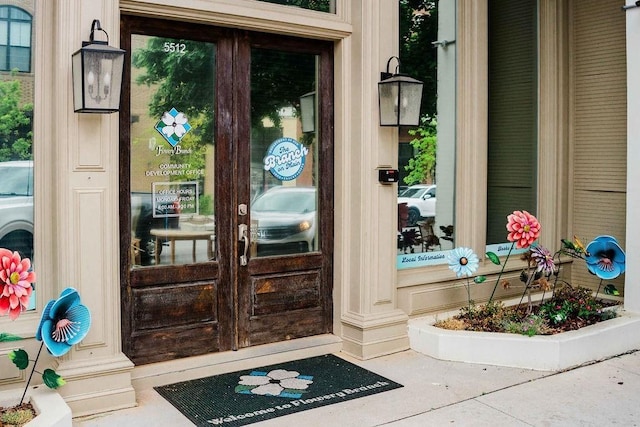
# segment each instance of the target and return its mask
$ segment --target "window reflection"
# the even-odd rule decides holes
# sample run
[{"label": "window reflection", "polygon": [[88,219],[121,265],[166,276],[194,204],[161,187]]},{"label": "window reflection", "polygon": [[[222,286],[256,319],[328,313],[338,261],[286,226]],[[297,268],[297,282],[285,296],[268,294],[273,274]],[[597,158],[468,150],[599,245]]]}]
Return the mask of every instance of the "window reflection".
[{"label": "window reflection", "polygon": [[[34,265],[34,174],[33,151],[33,111],[35,76],[31,71],[34,67],[32,63],[34,1],[21,1],[19,6],[0,3],[0,247],[19,252],[22,257],[30,258]],[[36,298],[31,297],[29,309],[35,308]]]},{"label": "window reflection", "polygon": [[455,1],[438,1],[422,2],[418,8],[412,6],[412,2],[400,0],[401,51],[402,71],[425,82],[420,127],[413,129],[400,129],[398,163],[401,177],[398,192],[397,268],[401,269],[446,263],[446,251],[454,248],[455,134],[455,45],[434,48],[431,42],[435,40],[455,40]]},{"label": "window reflection", "polygon": [[213,141],[215,63],[216,46],[212,43],[139,35],[132,35],[131,104],[131,174],[130,178],[131,200],[131,264],[134,269],[143,266],[205,262],[214,259],[215,228],[214,187],[215,152]]},{"label": "window reflection", "polygon": [[252,50],[251,83],[251,121],[252,125],[251,146],[251,227],[252,257],[304,253],[318,250],[319,217],[317,205],[318,153],[317,99],[316,94],[318,57],[313,54],[295,53],[256,48]]},{"label": "window reflection", "polygon": [[515,2],[507,0],[490,0],[489,5],[489,107],[488,130],[487,248],[501,256],[510,245],[506,244],[506,217],[515,210],[525,210],[535,215],[537,202],[537,175],[538,65],[537,2]]}]

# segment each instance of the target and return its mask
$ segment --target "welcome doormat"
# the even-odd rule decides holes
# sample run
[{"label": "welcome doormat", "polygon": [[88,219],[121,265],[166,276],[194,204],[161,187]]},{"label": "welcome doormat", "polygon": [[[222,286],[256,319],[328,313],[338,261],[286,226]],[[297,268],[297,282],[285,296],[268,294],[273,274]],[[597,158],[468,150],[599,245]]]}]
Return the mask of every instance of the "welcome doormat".
[{"label": "welcome doormat", "polygon": [[197,426],[241,426],[310,409],[354,399],[402,387],[402,385],[332,355],[326,355],[305,359],[177,383],[154,388],[155,390],[188,418]]}]

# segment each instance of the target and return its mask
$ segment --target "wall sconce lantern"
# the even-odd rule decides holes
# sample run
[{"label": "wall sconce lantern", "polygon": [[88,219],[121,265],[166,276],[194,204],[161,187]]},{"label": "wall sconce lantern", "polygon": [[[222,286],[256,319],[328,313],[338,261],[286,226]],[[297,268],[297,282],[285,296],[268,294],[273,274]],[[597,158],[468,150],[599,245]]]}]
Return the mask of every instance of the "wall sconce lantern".
[{"label": "wall sconce lantern", "polygon": [[420,122],[420,112],[423,82],[402,74],[389,72],[389,66],[392,59],[396,59],[398,63],[395,71],[399,71],[400,62],[398,58],[394,56],[388,60],[386,71],[381,73],[381,80],[378,84],[379,94],[380,126],[418,126]]},{"label": "wall sconce lantern", "polygon": [[[108,34],[101,28],[99,20],[93,20],[91,28],[90,41],[83,41],[82,47],[72,55],[72,71],[73,83],[74,111],[84,113],[111,113],[119,110],[125,51],[108,45]],[[104,32],[107,38],[106,42],[94,40],[95,30]]]},{"label": "wall sconce lantern", "polygon": [[315,103],[315,91],[302,95],[300,98],[301,122],[302,126],[302,133],[315,132],[315,112],[316,108]]}]

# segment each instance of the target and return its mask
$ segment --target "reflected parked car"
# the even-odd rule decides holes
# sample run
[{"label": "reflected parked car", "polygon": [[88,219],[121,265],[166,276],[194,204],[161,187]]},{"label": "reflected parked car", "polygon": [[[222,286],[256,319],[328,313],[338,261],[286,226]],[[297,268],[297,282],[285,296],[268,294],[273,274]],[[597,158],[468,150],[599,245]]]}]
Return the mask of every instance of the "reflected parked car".
[{"label": "reflected parked car", "polygon": [[22,257],[33,258],[33,233],[34,229],[33,194],[33,161],[27,160],[15,161],[0,162],[0,247],[19,252]]},{"label": "reflected parked car", "polygon": [[279,186],[271,188],[257,197],[251,207],[251,220],[257,222],[256,238],[258,254],[263,255],[275,253],[281,254],[313,251],[317,225],[316,189],[312,187],[291,187]]},{"label": "reflected parked car", "polygon": [[416,184],[409,187],[399,195],[397,202],[398,204],[405,203],[407,204],[408,209],[407,226],[415,226],[418,221],[428,218],[434,218],[436,214],[436,185],[426,184]]}]

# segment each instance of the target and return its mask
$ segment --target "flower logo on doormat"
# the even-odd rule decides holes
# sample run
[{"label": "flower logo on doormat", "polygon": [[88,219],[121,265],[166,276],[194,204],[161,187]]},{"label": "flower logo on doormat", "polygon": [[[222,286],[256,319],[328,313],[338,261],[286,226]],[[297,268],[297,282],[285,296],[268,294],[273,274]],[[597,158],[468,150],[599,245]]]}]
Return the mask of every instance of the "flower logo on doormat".
[{"label": "flower logo on doormat", "polygon": [[253,371],[248,375],[241,376],[238,384],[235,389],[235,393],[246,394],[266,395],[270,396],[290,398],[300,398],[312,382],[313,376],[300,375],[297,371],[289,371],[281,369],[277,369],[268,372],[258,371]]}]

